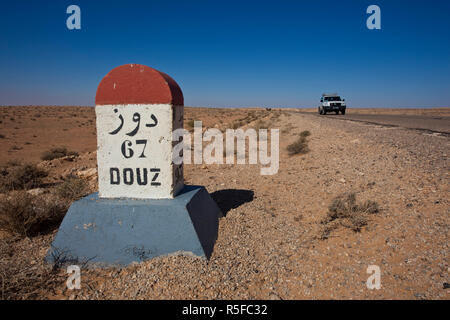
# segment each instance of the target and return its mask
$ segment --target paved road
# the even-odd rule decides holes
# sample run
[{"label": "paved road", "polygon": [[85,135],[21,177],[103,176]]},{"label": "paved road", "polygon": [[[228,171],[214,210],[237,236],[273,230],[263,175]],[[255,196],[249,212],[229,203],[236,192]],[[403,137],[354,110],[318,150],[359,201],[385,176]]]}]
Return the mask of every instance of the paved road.
[{"label": "paved road", "polygon": [[450,117],[446,116],[415,115],[399,115],[377,114],[350,114],[342,115],[329,114],[322,116],[316,115],[322,117],[330,117],[342,120],[349,120],[382,125],[403,127],[406,128],[442,133],[446,135],[450,135]]}]

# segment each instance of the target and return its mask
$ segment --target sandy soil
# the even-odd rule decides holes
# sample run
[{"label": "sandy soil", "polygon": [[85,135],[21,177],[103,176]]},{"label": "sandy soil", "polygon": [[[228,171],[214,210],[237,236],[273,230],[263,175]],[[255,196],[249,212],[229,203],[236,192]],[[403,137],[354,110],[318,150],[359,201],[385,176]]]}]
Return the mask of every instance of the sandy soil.
[{"label": "sandy soil", "polygon": [[[337,121],[332,117],[322,117],[291,110],[282,111],[185,108],[185,125],[190,119],[201,120],[208,127],[226,128],[237,125],[252,126],[258,121],[249,122],[249,114],[253,112],[273,128],[280,128],[280,171],[274,176],[260,176],[258,165],[186,165],[185,176],[187,183],[205,185],[224,213],[213,255],[209,261],[191,257],[163,257],[120,269],[82,270],[82,290],[67,290],[65,270],[47,278],[42,260],[56,232],[31,238],[18,239],[4,233],[0,242],[0,270],[3,281],[13,289],[2,293],[3,298],[12,299],[34,298],[65,299],[318,299],[326,298],[339,299],[449,299],[449,163],[450,137],[441,134],[351,121]],[[95,120],[93,108],[31,108],[0,108],[0,134],[4,135],[0,160],[3,165],[13,159],[38,162],[41,153],[53,146],[66,145],[69,149],[80,152],[80,156],[70,161],[59,159],[40,163],[52,173],[48,179],[57,182],[69,172],[95,172]],[[328,206],[335,196],[350,191],[356,193],[358,200],[372,200],[379,203],[382,212],[370,216],[368,225],[358,233],[342,226],[333,231],[328,239],[321,239],[322,221],[326,215]],[[304,130],[310,130],[309,154],[289,156],[286,147]],[[368,265],[378,265],[381,270],[381,290],[369,290],[366,286]],[[447,115],[448,109],[417,111],[421,114]],[[95,175],[89,174],[92,190],[96,188]]]}]

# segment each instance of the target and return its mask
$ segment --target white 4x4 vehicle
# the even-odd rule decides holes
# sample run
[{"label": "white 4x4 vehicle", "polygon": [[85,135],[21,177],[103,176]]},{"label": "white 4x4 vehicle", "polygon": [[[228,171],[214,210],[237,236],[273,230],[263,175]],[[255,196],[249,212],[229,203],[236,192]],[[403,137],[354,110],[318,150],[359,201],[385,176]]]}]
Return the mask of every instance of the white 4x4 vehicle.
[{"label": "white 4x4 vehicle", "polygon": [[320,102],[321,103],[318,109],[319,114],[322,115],[326,114],[328,112],[333,112],[333,111],[337,114],[339,114],[339,112],[344,115],[346,111],[346,106],[345,99],[341,99],[341,97],[337,94],[322,94],[322,96]]}]

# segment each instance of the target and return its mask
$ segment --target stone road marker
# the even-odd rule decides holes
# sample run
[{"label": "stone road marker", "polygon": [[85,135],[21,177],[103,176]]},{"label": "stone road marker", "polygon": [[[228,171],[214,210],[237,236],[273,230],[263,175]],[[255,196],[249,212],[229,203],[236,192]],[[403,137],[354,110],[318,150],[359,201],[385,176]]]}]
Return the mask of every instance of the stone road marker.
[{"label": "stone road marker", "polygon": [[173,165],[172,160],[172,131],[183,127],[183,93],[175,81],[167,75],[149,67],[135,64],[129,64],[115,68],[104,77],[98,87],[96,98],[97,136],[97,150],[99,182],[99,197],[106,198],[131,197],[148,199],[165,198],[173,198],[183,187],[183,176],[182,165]]},{"label": "stone road marker", "polygon": [[149,67],[137,64],[127,64],[114,69],[105,76],[98,86],[96,98],[97,136],[97,149],[99,191],[73,203],[63,220],[46,258],[50,263],[62,257],[69,263],[96,266],[126,265],[133,262],[140,262],[156,256],[174,254],[196,255],[207,258],[211,256],[218,233],[218,220],[223,214],[203,186],[184,186],[182,164],[174,166],[172,149],[176,142],[172,142],[172,131],[183,127],[183,94],[177,83],[167,75]]}]

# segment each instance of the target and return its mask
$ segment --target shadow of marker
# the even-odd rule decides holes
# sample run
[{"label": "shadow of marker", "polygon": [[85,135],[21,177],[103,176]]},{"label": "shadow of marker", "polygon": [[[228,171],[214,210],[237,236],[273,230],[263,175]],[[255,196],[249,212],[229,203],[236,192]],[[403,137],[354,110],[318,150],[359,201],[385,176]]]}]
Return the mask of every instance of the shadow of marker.
[{"label": "shadow of marker", "polygon": [[226,216],[229,210],[236,208],[240,206],[245,203],[253,201],[254,196],[254,192],[250,190],[238,189],[224,189],[211,193],[211,196],[217,204],[221,210],[224,217]]}]

